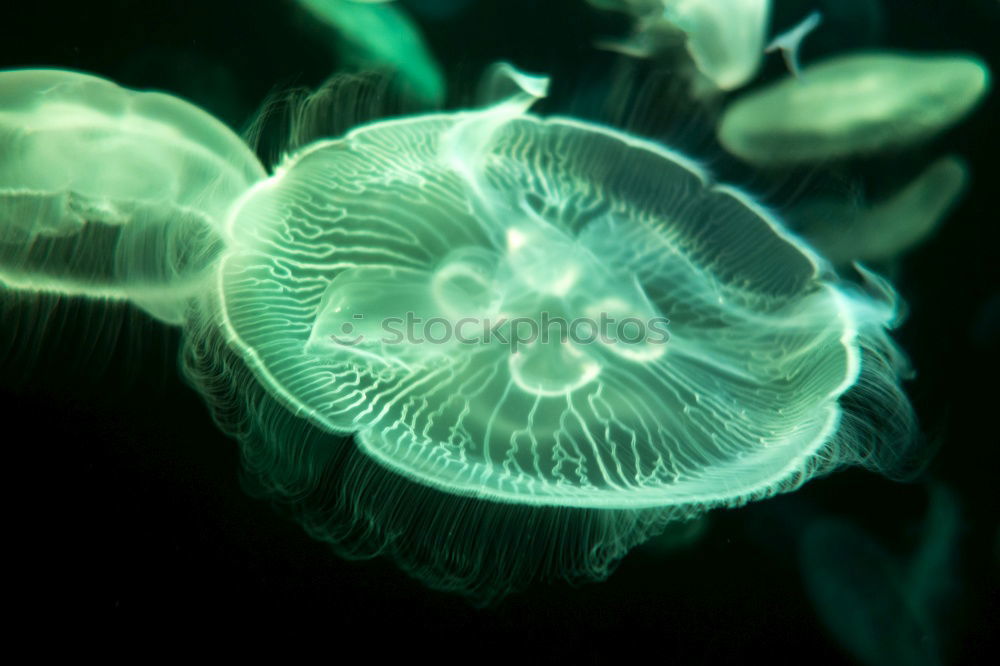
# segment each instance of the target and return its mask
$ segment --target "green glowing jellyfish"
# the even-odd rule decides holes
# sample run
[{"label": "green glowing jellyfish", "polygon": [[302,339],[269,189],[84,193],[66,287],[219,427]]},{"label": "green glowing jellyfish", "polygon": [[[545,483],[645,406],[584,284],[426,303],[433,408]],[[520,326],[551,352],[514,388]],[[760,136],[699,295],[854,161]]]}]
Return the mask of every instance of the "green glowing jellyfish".
[{"label": "green glowing jellyfish", "polygon": [[771,6],[770,0],[589,0],[595,7],[628,12],[637,18],[635,34],[624,43],[602,42],[603,46],[631,55],[649,57],[675,44],[677,40],[674,31],[679,30],[683,35],[687,51],[698,70],[719,89],[732,90],[745,84],[756,75],[761,65]]},{"label": "green glowing jellyfish", "polygon": [[[662,149],[578,121],[519,117],[493,129],[491,115],[427,116],[371,126],[302,151],[244,198],[229,218],[228,247],[218,275],[223,324],[276,396],[334,432],[355,433],[366,451],[400,473],[446,490],[509,502],[621,507],[727,502],[774,488],[799,473],[838,427],[837,398],[858,378],[857,330],[872,325],[845,295],[820,279],[818,264],[738,192],[710,185],[696,167]],[[426,321],[438,316],[453,328],[470,318],[469,331],[489,320],[540,318],[545,310],[570,322],[608,317],[649,322],[670,314],[670,343],[632,342],[489,344],[394,342],[386,322],[412,314]],[[699,274],[699,263],[719,264],[736,230],[749,240],[740,255],[709,278]],[[678,221],[665,205],[685,191],[697,191]],[[776,401],[789,406],[777,413],[769,405]]]},{"label": "green glowing jellyfish", "polygon": [[902,254],[931,235],[948,213],[957,203],[968,186],[969,171],[965,161],[956,156],[948,156],[935,162],[904,187],[883,201],[860,209],[845,202],[829,201],[815,201],[795,209],[788,215],[801,225],[803,235],[833,263],[842,264],[854,261],[886,261]]},{"label": "green glowing jellyfish", "polygon": [[0,73],[0,283],[22,290],[133,300],[165,320],[177,322],[183,297],[197,288],[213,260],[212,249],[218,247],[215,231],[235,198],[265,175],[262,166],[239,138],[213,117],[172,95],[132,91],[95,76],[61,70],[19,70]]},{"label": "green glowing jellyfish", "polygon": [[718,130],[719,140],[728,151],[753,164],[780,165],[829,160],[901,147],[926,139],[959,121],[983,98],[989,87],[989,71],[985,63],[972,55],[915,54],[884,52],[862,52],[835,57],[805,68],[801,80],[790,77],[740,98],[726,110]]},{"label": "green glowing jellyfish", "polygon": [[768,26],[771,0],[665,0],[663,11],[664,18],[684,31],[688,38],[687,48],[699,70],[720,88],[726,90],[738,88],[748,82],[757,74],[762,61],[765,38]]},{"label": "green glowing jellyfish", "polygon": [[698,165],[664,147],[608,128],[567,118],[542,118],[525,113],[527,94],[482,111],[424,115],[374,123],[295,152],[237,202],[227,219],[215,290],[204,295],[200,319],[187,330],[186,374],[207,398],[221,427],[243,441],[245,458],[262,491],[288,500],[310,532],[350,555],[391,554],[409,571],[434,586],[488,599],[538,577],[600,578],[633,546],[660,532],[668,521],[790,490],[839,464],[871,462],[878,429],[840,403],[849,391],[894,396],[893,414],[910,414],[897,386],[895,356],[884,330],[895,318],[894,303],[881,283],[877,295],[836,281],[828,267],[745,194],[714,182]]},{"label": "green glowing jellyfish", "polygon": [[350,0],[298,0],[301,5],[316,17],[336,30],[343,41],[341,52],[344,57],[367,66],[376,65],[391,67],[399,73],[408,88],[418,99],[432,106],[440,106],[445,94],[445,83],[441,68],[429,50],[418,28],[404,11],[393,3],[361,3]]},{"label": "green glowing jellyfish", "polygon": [[930,504],[918,547],[909,561],[901,561],[862,530],[845,521],[828,519],[811,526],[804,535],[800,550],[801,566],[807,590],[821,619],[840,644],[862,663],[877,666],[890,663],[910,666],[942,664],[949,625],[955,620],[949,616],[960,586],[956,573],[958,543],[961,518],[958,504],[952,492],[939,486],[932,488]]}]

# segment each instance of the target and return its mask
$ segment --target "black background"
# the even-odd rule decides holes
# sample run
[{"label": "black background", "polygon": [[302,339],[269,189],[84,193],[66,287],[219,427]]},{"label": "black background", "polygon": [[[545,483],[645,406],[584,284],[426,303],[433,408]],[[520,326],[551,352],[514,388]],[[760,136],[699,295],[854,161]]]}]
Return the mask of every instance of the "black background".
[{"label": "black background", "polygon": [[[9,513],[6,536],[8,608],[38,625],[91,627],[121,645],[120,622],[137,622],[177,637],[263,623],[271,631],[291,620],[303,628],[287,644],[313,646],[331,660],[360,644],[380,655],[393,650],[470,660],[486,655],[507,659],[546,655],[585,662],[624,659],[636,647],[670,663],[731,663],[762,659],[803,663],[851,663],[817,619],[802,588],[790,538],[779,517],[801,509],[851,518],[900,555],[913,548],[928,495],[921,484],[898,484],[856,469],[812,482],[796,494],[739,510],[714,512],[705,538],[694,547],[667,555],[638,548],[607,582],[578,587],[540,584],[490,609],[476,610],[459,598],[429,591],[385,561],[348,562],[338,558],[240,487],[238,446],[217,431],[199,397],[180,380],[176,367],[177,334],[125,312],[64,303],[44,325],[30,325],[28,307],[4,311],[4,335],[16,329],[32,338],[8,349],[0,381],[0,409]],[[952,614],[948,657],[953,663],[984,664],[995,659],[998,623],[998,512],[997,361],[1000,167],[994,123],[1000,110],[996,93],[962,126],[915,152],[851,167],[877,184],[889,172],[911,173],[944,149],[961,153],[973,165],[973,189],[935,238],[907,256],[895,275],[911,315],[898,335],[920,374],[908,387],[928,439],[941,447],[927,474],[955,489],[964,511],[959,576],[964,591]],[[325,34],[291,2],[216,0],[105,1],[20,4],[1,26],[0,68],[47,65],[99,73],[129,87],[158,88],[184,95],[242,131],[269,92],[320,83],[337,67]],[[543,109],[597,115],[589,104],[618,72],[618,58],[589,48],[594,36],[623,29],[624,20],[592,11],[580,0],[484,0],[454,21],[422,23],[452,87],[449,106],[468,104],[481,68],[498,58],[554,75],[555,94]],[[995,75],[999,70],[1000,9],[994,0],[887,2],[879,43],[900,48],[972,50],[989,59]],[[786,174],[776,188],[743,170],[694,128],[695,141],[677,138],[728,178],[779,199],[802,175]],[[678,136],[677,110],[671,120],[631,127],[665,141]],[[798,15],[779,2],[775,20],[790,25]],[[232,646],[254,645],[257,635],[231,639]],[[764,76],[780,75],[780,64],[770,62]]]}]

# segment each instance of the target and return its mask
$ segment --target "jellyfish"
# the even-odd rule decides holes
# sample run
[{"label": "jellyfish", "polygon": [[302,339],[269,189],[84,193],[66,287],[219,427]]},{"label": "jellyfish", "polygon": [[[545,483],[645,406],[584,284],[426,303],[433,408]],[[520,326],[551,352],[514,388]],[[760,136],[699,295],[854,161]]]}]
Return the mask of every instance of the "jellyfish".
[{"label": "jellyfish", "polygon": [[299,0],[299,4],[317,18],[335,29],[342,39],[341,50],[345,58],[368,65],[388,66],[397,71],[407,88],[417,99],[430,106],[440,106],[445,94],[445,84],[440,65],[434,59],[417,27],[403,9],[389,3],[368,3],[349,0]]},{"label": "jellyfish", "polygon": [[771,2],[767,0],[671,0],[664,2],[664,17],[684,31],[688,38],[687,48],[699,70],[722,90],[736,89],[749,81],[758,73],[762,60],[764,42],[770,16]]},{"label": "jellyfish", "polygon": [[944,663],[944,645],[949,627],[948,609],[952,608],[960,586],[956,571],[961,516],[955,495],[943,486],[932,486],[928,511],[917,549],[908,561],[897,558],[861,529],[843,520],[826,519],[811,526],[804,534],[800,550],[801,568],[807,590],[819,615],[828,629],[847,651],[864,664],[934,665]]},{"label": "jellyfish", "polygon": [[824,161],[902,147],[928,139],[959,121],[983,98],[989,87],[989,67],[976,56],[961,54],[918,54],[872,51],[834,57],[805,68],[802,80],[788,78],[742,97],[726,109],[718,129],[719,140],[728,151],[753,164],[772,166]]},{"label": "jellyfish", "polygon": [[755,77],[762,63],[765,36],[767,31],[771,5],[769,0],[589,0],[596,8],[626,11],[637,18],[636,34],[621,44],[610,40],[602,42],[603,47],[641,57],[649,57],[677,43],[679,31],[689,54],[699,72],[719,90],[732,90],[740,87]]},{"label": "jellyfish", "polygon": [[947,156],[936,161],[901,189],[884,200],[859,209],[845,202],[821,201],[810,202],[790,211],[789,216],[801,226],[803,235],[828,259],[838,265],[854,261],[877,262],[895,258],[929,237],[960,199],[969,183],[969,170],[965,161],[956,156]]},{"label": "jellyfish", "polygon": [[209,114],[170,94],[130,91],[100,77],[69,71],[30,69],[0,72],[0,284],[21,291],[90,296],[135,302],[162,320],[178,324],[185,299],[201,287],[219,247],[217,231],[232,202],[265,174],[262,166],[241,139]]},{"label": "jellyfish", "polygon": [[[425,114],[372,123],[295,151],[237,200],[227,215],[212,289],[203,292],[185,332],[184,367],[187,378],[204,395],[219,426],[240,440],[257,490],[287,503],[309,531],[350,557],[386,554],[427,584],[487,602],[538,578],[603,579],[625,553],[677,520],[795,489],[808,479],[844,464],[877,464],[872,448],[904,449],[908,441],[880,441],[880,418],[910,419],[910,408],[898,385],[901,360],[886,331],[898,319],[895,299],[885,282],[855,285],[838,279],[824,260],[786,231],[776,218],[742,191],[715,182],[699,164],[661,145],[597,124],[564,117],[539,117],[526,110],[545,87],[527,77],[527,90],[485,110]],[[846,400],[877,397],[887,413],[873,417]]]}]

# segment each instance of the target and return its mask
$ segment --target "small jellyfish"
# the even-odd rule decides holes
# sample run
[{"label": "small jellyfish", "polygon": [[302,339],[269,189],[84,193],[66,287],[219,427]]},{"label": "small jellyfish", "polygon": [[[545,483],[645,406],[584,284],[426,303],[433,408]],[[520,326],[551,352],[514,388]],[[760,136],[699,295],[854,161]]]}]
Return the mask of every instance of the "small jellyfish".
[{"label": "small jellyfish", "polygon": [[183,298],[199,288],[219,246],[216,232],[232,202],[266,173],[241,139],[210,115],[176,97],[164,93],[132,91],[92,75],[60,70],[15,70],[0,74],[0,283],[21,290],[133,300],[159,318],[177,323]]},{"label": "small jellyfish", "polygon": [[718,130],[719,140],[728,151],[750,163],[770,166],[823,161],[906,146],[929,138],[959,121],[983,98],[989,87],[989,70],[984,62],[972,55],[914,54],[883,52],[862,52],[828,59],[805,68],[802,80],[788,78],[742,97],[726,109]]},{"label": "small jellyfish", "polygon": [[683,44],[698,70],[716,89],[731,90],[744,85],[756,75],[762,63],[764,42],[770,14],[770,0],[588,0],[598,8],[627,12],[636,18],[634,34],[624,40],[607,39],[599,41],[597,47],[635,57],[653,57]]},{"label": "small jellyfish", "polygon": [[949,489],[938,486],[931,488],[930,504],[918,547],[908,562],[900,561],[861,529],[843,520],[826,519],[809,527],[803,537],[800,550],[801,568],[807,591],[820,618],[842,646],[863,664],[872,665],[930,666],[944,663],[944,646],[953,620],[951,613],[960,585],[957,574],[957,555],[961,516],[957,500]]},{"label": "small jellyfish", "polygon": [[390,3],[367,3],[348,0],[298,0],[299,4],[317,18],[335,29],[341,37],[340,51],[345,59],[367,66],[389,66],[398,72],[408,91],[429,106],[440,106],[445,96],[445,83],[441,68],[428,48],[418,28],[402,8]]},{"label": "small jellyfish", "polygon": [[687,48],[698,69],[717,86],[725,91],[735,89],[747,83],[757,74],[762,62],[763,48],[770,15],[771,0],[664,0],[663,17],[687,34]]},{"label": "small jellyfish", "polygon": [[948,156],[935,162],[904,187],[883,201],[861,208],[837,201],[814,201],[790,211],[789,218],[797,222],[803,234],[827,259],[836,264],[846,264],[854,261],[877,262],[893,259],[929,237],[961,198],[969,183],[969,170],[965,161],[956,156]]},{"label": "small jellyfish", "polygon": [[906,441],[880,442],[878,428],[840,401],[849,392],[880,396],[895,419],[911,414],[898,386],[896,353],[884,330],[896,319],[894,300],[837,282],[828,266],[744,193],[716,183],[695,163],[663,146],[599,125],[561,117],[543,118],[524,112],[545,85],[525,78],[528,90],[484,111],[430,114],[373,123],[296,151],[236,203],[223,230],[226,248],[216,268],[215,289],[204,294],[185,336],[185,369],[224,429],[239,438],[261,489],[292,504],[309,531],[352,557],[388,552],[409,572],[436,587],[488,600],[536,578],[601,579],[631,547],[662,531],[669,521],[787,491],[840,464],[871,463],[870,447],[904,448]]}]

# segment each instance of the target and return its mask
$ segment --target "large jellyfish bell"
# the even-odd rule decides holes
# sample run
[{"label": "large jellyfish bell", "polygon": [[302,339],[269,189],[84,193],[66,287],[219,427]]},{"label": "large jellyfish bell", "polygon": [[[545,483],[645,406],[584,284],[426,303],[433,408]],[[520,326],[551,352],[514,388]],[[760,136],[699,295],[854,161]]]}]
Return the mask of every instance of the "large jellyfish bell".
[{"label": "large jellyfish bell", "polygon": [[696,164],[656,144],[583,121],[527,115],[515,104],[501,104],[485,111],[428,115],[376,123],[295,153],[240,200],[228,216],[227,250],[218,266],[217,312],[227,338],[271,396],[328,433],[353,433],[365,453],[406,480],[455,495],[518,505],[626,510],[729,505],[796,486],[834,458],[851,462],[858,430],[845,428],[839,399],[867,372],[866,384],[896,386],[888,363],[862,364],[862,356],[893,316],[892,307],[835,284],[824,264],[743,193],[714,183]]}]

